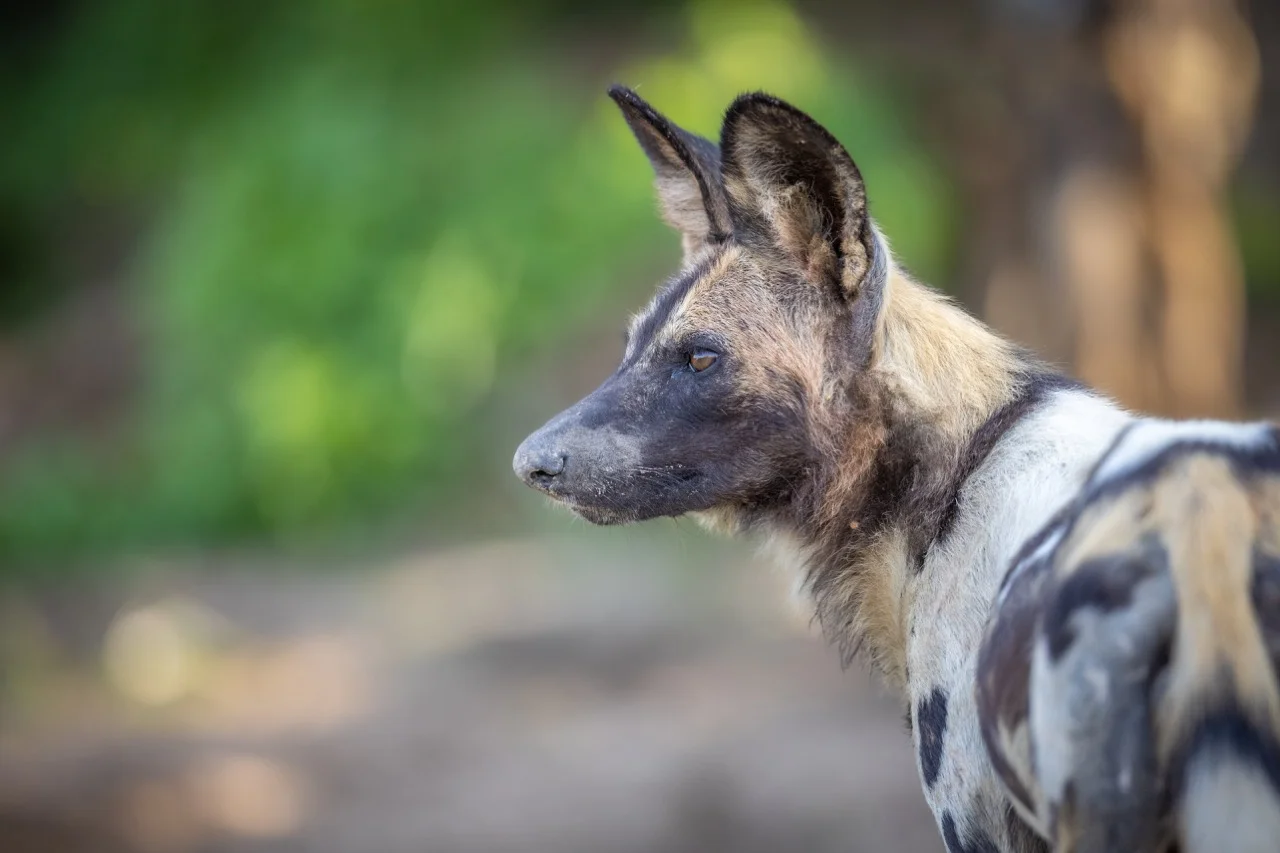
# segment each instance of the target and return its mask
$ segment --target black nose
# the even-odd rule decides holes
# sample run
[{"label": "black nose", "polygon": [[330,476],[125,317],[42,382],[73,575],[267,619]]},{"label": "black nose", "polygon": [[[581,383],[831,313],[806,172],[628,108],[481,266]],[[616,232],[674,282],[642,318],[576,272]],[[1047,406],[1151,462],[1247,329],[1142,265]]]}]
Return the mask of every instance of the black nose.
[{"label": "black nose", "polygon": [[554,479],[564,471],[566,456],[552,446],[540,444],[535,435],[526,440],[517,450],[513,462],[513,470],[523,481],[532,486],[540,488],[547,488]]}]

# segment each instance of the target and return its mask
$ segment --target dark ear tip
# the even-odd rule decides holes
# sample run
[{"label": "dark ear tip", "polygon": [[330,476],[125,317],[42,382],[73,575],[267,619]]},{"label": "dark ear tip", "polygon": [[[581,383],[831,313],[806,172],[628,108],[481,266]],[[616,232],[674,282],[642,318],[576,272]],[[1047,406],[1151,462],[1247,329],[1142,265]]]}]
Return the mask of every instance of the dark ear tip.
[{"label": "dark ear tip", "polygon": [[638,95],[634,90],[620,84],[612,84],[607,91],[608,96],[621,108],[627,110],[653,111],[651,106]]},{"label": "dark ear tip", "polygon": [[798,130],[803,135],[820,140],[827,145],[842,147],[829,131],[805,112],[783,100],[763,92],[753,92],[741,95],[734,100],[726,112],[723,123],[721,144],[722,150],[728,151],[735,148],[738,135],[743,128],[752,128],[756,131],[772,135],[782,134],[784,138],[791,138]]},{"label": "dark ear tip", "polygon": [[728,124],[746,115],[764,116],[781,113],[786,116],[804,119],[811,122],[813,120],[807,114],[783,100],[762,91],[741,94],[731,103],[726,112],[724,122]]},{"label": "dark ear tip", "polygon": [[619,101],[638,97],[632,89],[621,84],[615,83],[608,87],[607,92],[608,96],[614,100]]}]

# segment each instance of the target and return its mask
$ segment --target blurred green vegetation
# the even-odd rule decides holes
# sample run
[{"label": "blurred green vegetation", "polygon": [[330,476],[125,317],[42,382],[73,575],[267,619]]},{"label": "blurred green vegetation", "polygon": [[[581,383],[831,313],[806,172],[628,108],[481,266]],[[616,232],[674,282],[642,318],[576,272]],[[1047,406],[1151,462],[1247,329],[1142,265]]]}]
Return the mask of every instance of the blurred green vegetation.
[{"label": "blurred green vegetation", "polygon": [[647,32],[585,20],[572,8],[474,0],[470,3],[331,0],[294,4],[102,0],[69,5],[54,37],[3,65],[6,154],[0,166],[0,240],[9,283],[0,318],[10,329],[33,325],[75,281],[61,257],[67,211],[138,222],[125,273],[143,331],[143,380],[124,429],[103,442],[71,430],[27,440],[4,462],[0,483],[0,553],[17,556],[276,537],[359,525],[405,503],[428,507],[437,524],[471,500],[471,460],[510,454],[476,418],[495,417],[494,383],[515,365],[563,347],[641,276],[661,275],[677,244],[655,217],[647,164],[602,89],[614,79],[634,85],[677,120],[714,137],[720,111],[740,91],[762,87],[803,104],[845,140],[869,180],[875,212],[904,261],[930,280],[943,281],[950,264],[954,213],[946,184],[871,71],[841,61],[789,7],[777,2],[713,0],[659,12]]}]

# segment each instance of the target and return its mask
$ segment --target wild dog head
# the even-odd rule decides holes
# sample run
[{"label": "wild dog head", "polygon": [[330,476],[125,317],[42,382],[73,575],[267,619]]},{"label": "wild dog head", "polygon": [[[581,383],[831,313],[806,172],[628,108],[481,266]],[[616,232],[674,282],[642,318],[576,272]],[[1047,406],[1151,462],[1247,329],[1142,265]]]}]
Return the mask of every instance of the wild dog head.
[{"label": "wild dog head", "polygon": [[725,116],[719,145],[677,127],[630,90],[616,87],[610,91],[654,168],[663,217],[681,233],[685,253],[682,268],[632,321],[622,362],[600,387],[529,436],[516,451],[513,467],[522,480],[596,523],[620,523],[700,511],[732,524],[786,508],[802,492],[816,490],[823,460],[844,453],[851,439],[840,426],[851,408],[868,403],[855,389],[872,355],[889,263],[869,218],[863,179],[850,156],[828,131],[796,108],[764,94],[744,95],[732,103]]}]

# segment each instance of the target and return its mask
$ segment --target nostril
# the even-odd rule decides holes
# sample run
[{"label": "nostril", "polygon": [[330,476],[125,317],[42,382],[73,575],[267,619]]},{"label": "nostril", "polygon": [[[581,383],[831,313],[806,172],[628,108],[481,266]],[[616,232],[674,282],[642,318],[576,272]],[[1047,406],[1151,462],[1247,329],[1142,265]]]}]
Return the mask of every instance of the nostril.
[{"label": "nostril", "polygon": [[513,469],[517,476],[528,485],[547,490],[554,480],[564,472],[567,460],[567,455],[559,451],[554,443],[545,440],[536,433],[524,441],[517,450],[513,459]]},{"label": "nostril", "polygon": [[544,489],[549,488],[554,480],[564,472],[566,457],[562,454],[550,452],[544,453],[517,453],[516,466],[517,473],[527,484]]},{"label": "nostril", "polygon": [[554,478],[563,472],[566,459],[563,455],[557,455],[538,461],[536,468],[530,473],[533,479],[545,482]]}]

